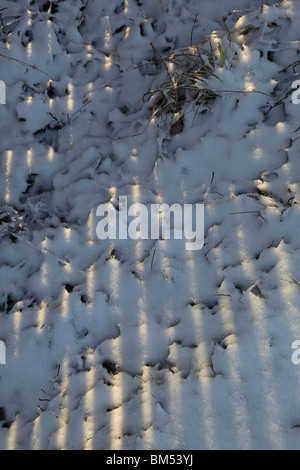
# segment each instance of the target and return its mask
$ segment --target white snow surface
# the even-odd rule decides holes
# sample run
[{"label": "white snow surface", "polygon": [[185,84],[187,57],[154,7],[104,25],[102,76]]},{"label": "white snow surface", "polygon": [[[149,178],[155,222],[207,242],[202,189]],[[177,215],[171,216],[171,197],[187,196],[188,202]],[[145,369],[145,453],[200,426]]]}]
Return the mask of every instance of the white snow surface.
[{"label": "white snow surface", "polygon": [[[300,366],[292,364],[292,342],[300,338],[300,210],[299,109],[291,100],[291,85],[300,69],[278,72],[299,59],[300,0],[286,0],[277,4],[255,0],[110,0],[2,1],[0,32],[0,79],[6,83],[6,105],[0,105],[0,339],[6,343],[6,365],[0,365],[0,449],[300,449]],[[96,233],[96,206],[109,202],[116,204],[120,196],[127,196],[129,203],[205,204],[205,246],[199,251],[186,251],[184,240],[98,240]],[[164,64],[153,65],[154,48],[161,57],[178,53],[209,38],[216,57],[215,76],[208,77],[207,88],[218,91],[218,97],[196,114],[190,105],[182,109],[184,128],[171,133],[171,115],[151,117],[151,100],[144,95],[168,79]],[[219,43],[226,53],[221,61]]]}]

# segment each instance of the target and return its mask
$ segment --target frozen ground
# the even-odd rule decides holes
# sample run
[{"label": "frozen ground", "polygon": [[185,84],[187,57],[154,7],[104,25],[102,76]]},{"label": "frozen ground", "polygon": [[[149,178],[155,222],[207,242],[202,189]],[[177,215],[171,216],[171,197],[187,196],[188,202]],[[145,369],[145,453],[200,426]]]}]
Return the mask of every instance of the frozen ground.
[{"label": "frozen ground", "polygon": [[[292,364],[292,342],[300,338],[300,248],[299,185],[300,179],[299,142],[299,107],[291,102],[292,69],[278,72],[299,58],[300,1],[285,0],[280,4],[251,0],[150,0],[104,0],[14,1],[2,0],[0,24],[0,79],[7,84],[7,104],[0,106],[0,201],[0,339],[7,344],[7,365],[0,365],[0,449],[298,449],[300,445],[300,367]],[[96,235],[96,206],[110,201],[116,206],[119,196],[127,196],[129,202],[156,203],[203,203],[205,207],[205,245],[201,251],[185,251],[184,241],[99,241]],[[164,58],[210,36],[216,62],[215,75],[208,79],[207,88],[220,91],[218,97],[196,114],[183,104],[181,126],[174,127],[160,115],[145,128],[151,115],[151,102],[142,96],[168,79],[164,65],[152,65],[154,51]],[[234,9],[252,9],[227,16],[227,32],[222,18]]]}]

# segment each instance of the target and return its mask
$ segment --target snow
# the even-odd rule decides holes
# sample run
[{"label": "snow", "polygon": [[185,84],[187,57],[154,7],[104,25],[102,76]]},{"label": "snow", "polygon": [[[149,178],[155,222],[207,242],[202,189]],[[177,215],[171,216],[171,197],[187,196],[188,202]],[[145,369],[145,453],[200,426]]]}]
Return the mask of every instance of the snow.
[{"label": "snow", "polygon": [[[0,40],[0,79],[6,83],[6,104],[0,104],[1,139],[0,144],[0,340],[6,343],[6,365],[0,364],[0,449],[135,449],[300,449],[300,368],[291,361],[293,341],[300,339],[299,219],[299,110],[291,100],[292,85],[299,70],[279,71],[298,60],[300,1],[285,0],[273,6],[272,1],[244,0],[215,0],[90,1],[76,0],[24,2],[2,0]],[[111,202],[117,209],[121,195],[128,197],[128,204],[205,204],[205,245],[200,251],[186,251],[185,240],[98,240],[96,207]],[[219,95],[196,113],[191,105],[183,104],[183,127],[173,128],[171,113],[151,119],[153,101],[147,93],[162,86],[168,78],[165,67],[153,63],[154,51],[165,58],[202,42],[209,37],[216,59],[214,75],[207,77],[205,86]],[[219,44],[226,53],[222,61]]]}]

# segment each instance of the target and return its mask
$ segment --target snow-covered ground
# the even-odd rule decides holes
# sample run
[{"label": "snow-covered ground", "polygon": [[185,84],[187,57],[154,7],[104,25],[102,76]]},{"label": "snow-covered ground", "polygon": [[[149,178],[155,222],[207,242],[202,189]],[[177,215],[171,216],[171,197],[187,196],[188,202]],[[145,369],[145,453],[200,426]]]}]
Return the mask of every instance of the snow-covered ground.
[{"label": "snow-covered ground", "polygon": [[[6,343],[6,365],[0,365],[0,449],[298,449],[300,445],[300,366],[292,364],[292,343],[300,338],[300,210],[299,109],[291,100],[292,85],[300,68],[278,72],[299,59],[300,0],[286,0],[278,4],[254,0],[88,0],[16,1],[2,0],[0,15],[0,79],[6,83],[6,104],[0,104],[0,339]],[[187,251],[183,240],[98,240],[96,207],[109,202],[116,206],[120,196],[127,196],[129,203],[205,204],[205,245],[200,251]],[[153,101],[144,95],[168,80],[166,66],[174,67],[164,59],[200,43],[209,37],[216,68],[205,86],[219,95],[196,113],[190,104],[182,103],[180,127],[172,125],[170,112],[151,119]]]}]

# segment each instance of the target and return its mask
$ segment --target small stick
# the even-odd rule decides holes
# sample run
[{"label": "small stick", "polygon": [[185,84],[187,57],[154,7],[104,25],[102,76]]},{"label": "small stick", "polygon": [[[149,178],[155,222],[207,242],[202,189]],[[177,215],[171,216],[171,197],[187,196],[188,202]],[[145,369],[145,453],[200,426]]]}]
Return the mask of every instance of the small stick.
[{"label": "small stick", "polygon": [[267,96],[276,100],[280,100],[281,99],[277,97],[269,94],[267,93],[262,92],[258,90],[248,90],[250,91],[244,90],[246,91],[238,90],[220,90],[216,89],[218,90],[210,90],[217,93],[232,93],[249,94],[256,93],[261,94]]},{"label": "small stick", "polygon": [[37,67],[26,62],[12,57],[10,57],[1,53],[0,52],[0,56],[8,59],[11,60],[18,62],[25,66],[28,66],[32,68],[41,72],[50,78],[52,77],[46,72]]},{"label": "small stick", "polygon": [[167,65],[164,58],[161,55],[152,42],[150,42],[150,44],[154,52],[155,57],[156,55],[157,54],[162,61],[164,65],[169,78],[171,83],[175,88],[175,86],[174,82]]},{"label": "small stick", "polygon": [[234,212],[229,213],[231,214],[238,214],[253,213],[260,213],[260,211],[252,210],[254,211],[246,211]]},{"label": "small stick", "polygon": [[193,25],[191,32],[190,46],[194,45],[193,44],[193,35],[197,20],[198,14],[196,14],[195,17]]},{"label": "small stick", "polygon": [[151,263],[151,272],[152,270],[154,258],[156,251],[157,250],[154,250]]},{"label": "small stick", "polygon": [[82,12],[82,14],[79,20],[81,23],[82,18],[83,19],[85,11],[89,3],[89,0],[87,0]]}]

